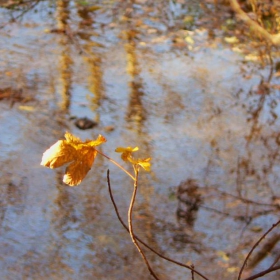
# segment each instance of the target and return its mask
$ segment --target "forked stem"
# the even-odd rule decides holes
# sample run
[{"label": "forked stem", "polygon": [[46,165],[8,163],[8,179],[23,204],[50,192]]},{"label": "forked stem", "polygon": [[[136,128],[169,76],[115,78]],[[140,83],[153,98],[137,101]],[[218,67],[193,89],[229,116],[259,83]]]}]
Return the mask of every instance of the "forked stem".
[{"label": "forked stem", "polygon": [[159,279],[154,272],[151,267],[143,251],[139,245],[136,239],[133,231],[132,216],[133,208],[137,192],[138,180],[138,175],[139,171],[138,169],[139,167],[134,165],[135,177],[133,193],[131,199],[128,212],[128,221],[129,231],[132,241],[138,250],[142,257],[147,267],[151,274],[155,279],[159,280]]},{"label": "forked stem", "polygon": [[[160,253],[155,250],[142,240],[136,235],[134,233],[134,238],[143,245],[151,251],[157,255],[161,258],[165,260],[175,264],[182,267],[186,268],[192,271],[206,280],[210,280],[209,279],[198,271],[193,267],[182,263],[167,257]],[[107,181],[109,193],[110,197],[116,213],[117,217],[122,225],[126,230],[129,234],[129,229],[127,225],[124,222],[121,216],[120,215],[118,208],[115,201],[111,187],[110,178],[110,172],[108,168],[107,173]]]},{"label": "forked stem", "polygon": [[96,148],[96,150],[98,153],[106,158],[118,167],[123,171],[130,177],[131,177],[134,182],[136,180],[134,176],[119,164],[111,158],[106,155],[98,150]]}]

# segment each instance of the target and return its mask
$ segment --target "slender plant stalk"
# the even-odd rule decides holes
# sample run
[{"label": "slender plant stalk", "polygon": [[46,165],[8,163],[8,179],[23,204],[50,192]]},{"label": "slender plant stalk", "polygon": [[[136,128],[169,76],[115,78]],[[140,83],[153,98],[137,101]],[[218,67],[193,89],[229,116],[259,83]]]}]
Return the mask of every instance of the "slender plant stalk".
[{"label": "slender plant stalk", "polygon": [[137,192],[138,182],[138,175],[139,171],[137,165],[136,167],[134,166],[135,173],[135,177],[133,193],[131,199],[128,212],[128,218],[129,232],[132,240],[134,244],[138,250],[142,257],[147,267],[151,274],[155,279],[159,280],[159,279],[154,272],[151,267],[143,251],[139,245],[135,237],[133,230],[132,220],[132,216],[133,208]]},{"label": "slender plant stalk", "polygon": [[98,153],[106,158],[118,167],[123,171],[130,177],[133,179],[134,182],[136,180],[134,176],[119,164],[115,161],[106,155],[101,152],[97,150],[96,150]]},{"label": "slender plant stalk", "polygon": [[278,256],[274,261],[269,268],[269,269],[275,267],[275,266],[278,262],[280,259],[280,255],[278,255]]},{"label": "slender plant stalk", "polygon": [[[192,280],[194,280],[194,271],[192,269],[191,274]],[[190,266],[194,269],[194,265]]]},{"label": "slender plant stalk", "polygon": [[[155,250],[142,240],[136,235],[134,234],[135,239],[138,241],[147,248],[154,253],[159,256],[159,257],[177,265],[188,269],[192,271],[201,277],[205,280],[209,280],[209,278],[208,278],[196,270],[195,268],[179,262],[165,256]],[[107,181],[110,198],[112,202],[117,216],[119,220],[122,225],[126,230],[129,234],[129,229],[127,225],[124,222],[119,213],[119,211],[114,199],[114,197],[112,191],[110,180],[110,172],[108,168],[107,173]]]}]

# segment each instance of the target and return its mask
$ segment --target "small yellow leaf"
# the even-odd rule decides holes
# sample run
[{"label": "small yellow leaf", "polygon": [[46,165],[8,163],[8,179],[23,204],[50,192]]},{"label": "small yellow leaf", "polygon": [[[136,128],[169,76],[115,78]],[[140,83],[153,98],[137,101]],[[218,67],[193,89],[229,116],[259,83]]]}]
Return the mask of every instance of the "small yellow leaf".
[{"label": "small yellow leaf", "polygon": [[31,112],[35,111],[35,108],[32,106],[20,105],[18,108],[21,110]]},{"label": "small yellow leaf", "polygon": [[150,162],[151,158],[145,158],[147,159],[139,160],[138,160],[137,164],[141,166],[145,171],[150,171],[150,166],[151,166]]},{"label": "small yellow leaf", "polygon": [[229,273],[235,273],[235,272],[239,271],[240,268],[236,267],[228,267],[227,270]]},{"label": "small yellow leaf", "polygon": [[262,227],[258,226],[252,226],[250,229],[251,231],[256,232],[260,232],[264,229]]},{"label": "small yellow leaf", "polygon": [[221,260],[228,262],[229,260],[229,258],[227,254],[223,251],[217,251],[217,255],[223,259]]},{"label": "small yellow leaf", "polygon": [[127,148],[121,147],[119,147],[115,149],[115,152],[121,153],[128,152],[133,152],[139,150],[139,148],[137,147],[134,148],[130,147],[125,147]]},{"label": "small yellow leaf", "polygon": [[132,157],[132,152],[139,150],[138,146],[134,148],[130,147],[119,147],[114,150],[117,152],[122,153],[121,157],[124,161],[128,161],[132,163],[133,165],[137,165],[141,166],[144,170],[149,171],[150,171],[150,162],[151,158],[141,159],[136,159]]},{"label": "small yellow leaf", "polygon": [[91,12],[97,11],[97,10],[101,9],[101,6],[91,6],[86,8],[88,9],[87,10]]},{"label": "small yellow leaf", "polygon": [[192,37],[188,36],[186,38],[185,36],[185,41],[189,44],[193,45],[194,43],[194,41]]},{"label": "small yellow leaf", "polygon": [[227,43],[232,44],[240,42],[239,41],[237,37],[233,36],[231,37],[225,37],[224,39]]},{"label": "small yellow leaf", "polygon": [[132,156],[132,152],[136,151],[140,148],[136,147],[135,148],[129,147],[125,147],[127,148],[121,147],[119,147],[115,149],[115,152],[122,153],[121,157],[124,161],[128,161],[132,162],[133,160]]}]

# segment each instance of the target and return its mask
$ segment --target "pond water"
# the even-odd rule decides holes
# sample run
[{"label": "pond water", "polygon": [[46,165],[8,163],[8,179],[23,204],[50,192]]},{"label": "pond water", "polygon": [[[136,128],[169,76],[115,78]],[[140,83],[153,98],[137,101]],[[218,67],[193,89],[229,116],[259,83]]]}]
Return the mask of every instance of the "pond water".
[{"label": "pond water", "polygon": [[[129,169],[114,150],[119,146],[138,146],[140,157],[152,157],[151,173],[141,172],[133,221],[136,234],[158,251],[183,263],[191,265],[210,279],[235,279],[247,253],[260,236],[277,221],[280,197],[279,186],[280,141],[279,116],[279,79],[271,65],[248,61],[249,54],[239,52],[224,41],[217,28],[218,37],[210,39],[209,30],[200,26],[188,31],[181,25],[183,13],[191,13],[195,19],[203,18],[197,1],[185,1],[189,5],[148,1],[140,1],[130,4],[119,1],[96,1],[87,5],[72,1],[40,2],[24,15],[5,8],[1,8],[0,53],[1,86],[0,91],[0,187],[0,279],[152,279],[139,254],[119,222],[109,197],[106,174],[108,168],[114,194],[120,213],[125,221],[133,187],[132,179],[104,158],[98,156],[90,172],[79,186],[72,188],[62,183],[64,168],[51,170],[40,165],[43,152],[69,131],[82,139],[95,139],[100,133],[108,139],[99,150]],[[191,279],[190,271],[163,260],[147,251],[151,265],[161,279]],[[268,267],[279,253],[279,233],[276,228],[270,235],[271,251],[263,261],[255,257],[245,274],[250,275]],[[98,123],[93,129],[81,130],[75,124],[76,120],[86,117]],[[264,279],[280,279],[276,272]],[[257,53],[253,48],[250,55]]]}]

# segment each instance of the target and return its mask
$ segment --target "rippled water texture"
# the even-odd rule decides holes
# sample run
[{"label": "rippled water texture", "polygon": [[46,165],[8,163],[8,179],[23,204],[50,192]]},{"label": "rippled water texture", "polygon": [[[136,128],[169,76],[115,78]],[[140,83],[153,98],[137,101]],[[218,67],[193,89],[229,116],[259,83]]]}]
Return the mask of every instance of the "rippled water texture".
[{"label": "rippled water texture", "polygon": [[[71,188],[62,183],[64,168],[52,170],[40,166],[43,152],[69,131],[84,140],[88,138],[95,139],[99,133],[108,139],[100,149],[104,153],[126,166],[114,151],[117,146],[140,146],[139,156],[152,156],[152,173],[141,172],[137,199],[134,214],[135,232],[158,251],[189,265],[194,264],[195,268],[211,279],[235,279],[246,255],[254,243],[279,217],[279,147],[280,141],[279,104],[279,81],[269,65],[246,61],[244,53],[236,52],[231,45],[225,44],[218,28],[216,38],[210,37],[207,28],[193,26],[189,32],[181,24],[184,13],[194,13],[194,19],[204,16],[195,0],[184,6],[171,2],[137,1],[133,5],[120,1],[102,1],[85,6],[73,1],[45,1],[23,15],[4,8],[0,10],[2,14],[0,36],[0,156],[0,279],[152,279],[130,238],[118,221],[108,194],[106,171],[110,169],[112,187],[119,210],[125,221],[133,184],[132,180],[103,157],[97,157],[92,169],[79,187]],[[160,279],[191,279],[191,272],[160,259],[148,251],[147,256]],[[267,240],[275,240],[271,252],[263,261],[255,259],[246,273],[255,273],[268,267],[279,253],[279,233],[276,228]],[[99,124],[90,129],[81,131],[76,125],[77,119],[85,117]],[[264,279],[279,279],[279,275],[272,274]],[[19,18],[9,22],[12,15]],[[273,86],[266,86],[267,78]]]}]

